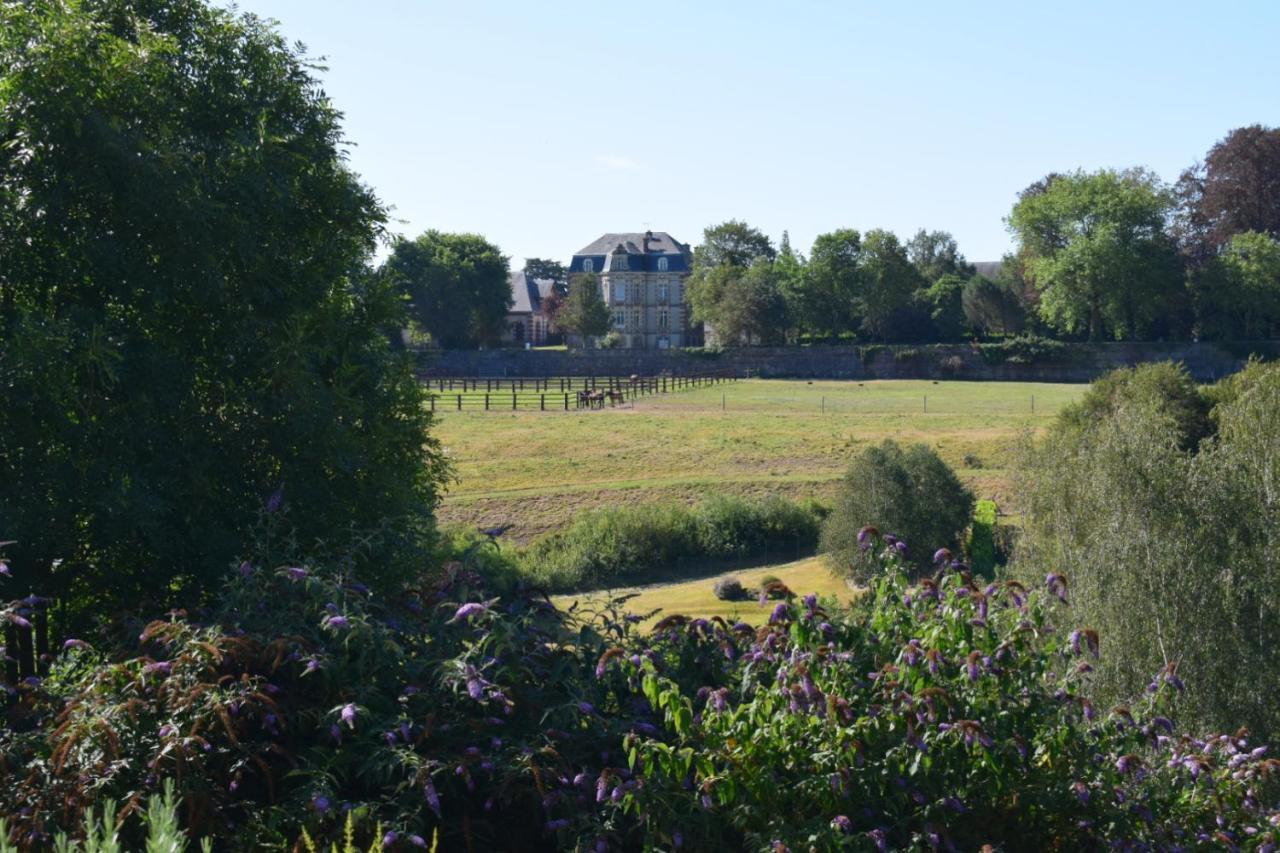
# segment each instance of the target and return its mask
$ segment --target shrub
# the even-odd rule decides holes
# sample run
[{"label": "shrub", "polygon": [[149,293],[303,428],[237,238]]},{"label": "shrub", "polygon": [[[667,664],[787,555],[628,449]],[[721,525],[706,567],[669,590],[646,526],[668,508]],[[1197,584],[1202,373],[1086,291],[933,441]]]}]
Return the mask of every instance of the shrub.
[{"label": "shrub", "polygon": [[967,554],[973,571],[977,574],[988,577],[993,573],[995,564],[995,547],[994,532],[996,524],[997,510],[995,502],[990,500],[978,500],[968,539]]},{"label": "shrub", "polygon": [[1209,415],[1211,406],[1209,396],[1203,393],[1182,365],[1160,361],[1112,371],[1096,380],[1080,400],[1066,407],[1060,412],[1054,425],[1055,430],[1088,431],[1123,410],[1138,407],[1152,410],[1170,418],[1177,432],[1180,447],[1191,449],[1214,431]]},{"label": "shrub", "polygon": [[859,541],[859,531],[868,525],[893,535],[910,547],[909,560],[921,569],[931,566],[932,544],[958,550],[959,537],[972,518],[973,496],[936,453],[926,446],[918,444],[904,448],[889,439],[881,444],[866,448],[855,458],[839,487],[835,506],[822,527],[821,548],[840,570],[864,579],[869,563],[863,541]]},{"label": "shrub", "polygon": [[1259,369],[1241,383],[1248,386],[1214,410],[1219,432],[1215,440],[1194,441],[1206,428],[1202,400],[1182,371],[1167,366],[1110,377],[1086,398],[1099,414],[1091,419],[1074,410],[1020,464],[1026,516],[1014,570],[1020,577],[1070,568],[1076,584],[1072,602],[1073,618],[1104,632],[1114,644],[1099,668],[1099,692],[1103,701],[1119,701],[1142,689],[1153,666],[1177,660],[1192,687],[1182,704],[1188,722],[1199,727],[1246,725],[1265,738],[1280,734],[1280,710],[1272,698],[1280,692],[1280,568],[1275,557],[1280,536],[1280,434],[1274,416],[1280,408],[1280,367]]},{"label": "shrub", "polygon": [[774,496],[755,502],[731,496],[712,496],[692,508],[678,505],[644,505],[607,508],[583,513],[567,528],[535,541],[520,557],[521,571],[533,582],[558,592],[612,586],[638,581],[659,572],[698,561],[705,562],[758,556],[773,548],[792,554],[814,548],[820,524],[813,510]]},{"label": "shrub", "polygon": [[717,599],[727,601],[737,601],[747,598],[747,592],[739,579],[735,577],[724,577],[715,581],[713,585],[713,592]]},{"label": "shrub", "polygon": [[1060,359],[1067,348],[1062,341],[1026,334],[996,342],[979,344],[977,348],[980,355],[988,364],[997,365],[1006,363],[1017,364],[1031,364]]}]

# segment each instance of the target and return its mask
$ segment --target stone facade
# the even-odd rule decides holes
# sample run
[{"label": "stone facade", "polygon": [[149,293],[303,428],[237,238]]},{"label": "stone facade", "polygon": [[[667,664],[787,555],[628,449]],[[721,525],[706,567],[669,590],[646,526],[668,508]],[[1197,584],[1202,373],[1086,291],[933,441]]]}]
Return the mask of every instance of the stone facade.
[{"label": "stone facade", "polygon": [[689,245],[680,243],[666,233],[649,231],[642,233],[612,233],[604,235],[575,254],[569,266],[570,282],[587,274],[594,274],[600,279],[601,295],[611,314],[613,331],[619,335],[621,348],[665,350],[700,344],[698,336],[689,328],[684,300],[684,288],[693,262]]},{"label": "stone facade", "polygon": [[552,324],[542,309],[542,301],[551,291],[555,284],[551,280],[529,278],[521,271],[511,273],[509,279],[512,295],[512,306],[507,315],[503,338],[504,342],[519,344],[529,343],[535,345],[541,345],[553,331]]}]

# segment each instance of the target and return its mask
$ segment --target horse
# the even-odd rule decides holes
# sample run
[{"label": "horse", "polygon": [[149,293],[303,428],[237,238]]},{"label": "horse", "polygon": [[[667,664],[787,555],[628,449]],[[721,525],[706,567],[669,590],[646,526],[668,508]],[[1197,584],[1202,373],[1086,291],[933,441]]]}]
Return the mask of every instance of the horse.
[{"label": "horse", "polygon": [[605,393],[612,407],[626,402],[626,397],[624,392],[619,390],[610,390]]}]

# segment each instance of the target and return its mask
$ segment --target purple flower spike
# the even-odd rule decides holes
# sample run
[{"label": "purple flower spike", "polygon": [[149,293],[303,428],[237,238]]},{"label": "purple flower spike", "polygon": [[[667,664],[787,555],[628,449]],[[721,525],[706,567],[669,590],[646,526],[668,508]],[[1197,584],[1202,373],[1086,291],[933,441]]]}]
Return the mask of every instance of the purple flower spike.
[{"label": "purple flower spike", "polygon": [[238,568],[238,572],[242,577],[246,578],[254,574],[255,568],[248,560],[242,562]]},{"label": "purple flower spike", "polygon": [[1046,577],[1045,582],[1048,589],[1058,597],[1063,603],[1067,603],[1067,582],[1065,577],[1057,573],[1049,573]]},{"label": "purple flower spike", "polygon": [[790,616],[790,612],[789,607],[786,602],[778,602],[769,618],[769,624],[775,624],[787,620]]},{"label": "purple flower spike", "polygon": [[284,570],[289,580],[296,582],[303,580],[308,576],[308,569],[301,567],[289,567]]},{"label": "purple flower spike", "polygon": [[852,832],[853,828],[852,823],[848,817],[844,815],[837,815],[831,822],[831,827],[836,830],[847,834]]},{"label": "purple flower spike", "polygon": [[345,616],[331,616],[326,620],[328,627],[335,629],[345,629],[349,628],[349,621]]},{"label": "purple flower spike", "polygon": [[340,712],[340,717],[343,722],[347,724],[349,728],[355,729],[355,721],[357,714],[357,709],[355,705],[349,703],[342,708]]},{"label": "purple flower spike", "polygon": [[484,604],[470,602],[459,607],[454,616],[451,622],[468,621],[473,617],[487,610]]},{"label": "purple flower spike", "polygon": [[9,565],[5,561],[0,560],[0,576],[8,577],[12,577]]},{"label": "purple flower spike", "polygon": [[427,844],[424,838],[418,835],[410,835],[407,840],[414,846],[422,848],[426,848]]},{"label": "purple flower spike", "polygon": [[424,795],[430,808],[439,818],[441,815],[441,809],[440,800],[437,792],[432,780],[428,778],[425,783],[424,788]]},{"label": "purple flower spike", "polygon": [[31,629],[32,627],[31,623],[24,617],[15,613],[9,615],[10,622],[18,627],[26,629]]},{"label": "purple flower spike", "polygon": [[382,843],[383,847],[392,847],[398,839],[398,833],[394,831],[389,831],[383,836]]},{"label": "purple flower spike", "polygon": [[267,512],[271,513],[275,513],[281,508],[283,501],[284,484],[282,483],[268,499],[266,505]]},{"label": "purple flower spike", "polygon": [[940,566],[948,562],[952,559],[952,553],[949,549],[945,548],[940,548],[933,554],[933,562],[935,566]]},{"label": "purple flower spike", "polygon": [[322,814],[328,811],[331,807],[331,802],[328,797],[321,795],[313,796],[312,805],[315,810]]},{"label": "purple flower spike", "polygon": [[63,644],[63,650],[78,649],[87,649],[91,648],[90,644],[82,640],[72,638],[74,639],[67,639]]}]

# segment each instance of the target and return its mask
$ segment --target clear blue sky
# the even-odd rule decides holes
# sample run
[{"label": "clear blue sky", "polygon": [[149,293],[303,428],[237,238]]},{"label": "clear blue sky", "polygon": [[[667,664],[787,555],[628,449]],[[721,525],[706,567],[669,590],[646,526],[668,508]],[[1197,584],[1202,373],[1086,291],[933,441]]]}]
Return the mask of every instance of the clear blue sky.
[{"label": "clear blue sky", "polygon": [[282,32],[326,60],[325,89],[344,114],[353,167],[393,209],[395,231],[413,236],[428,228],[482,233],[518,263],[531,255],[564,259],[605,231],[664,230],[695,245],[705,225],[742,218],[776,238],[788,228],[795,247],[806,252],[817,234],[840,227],[887,228],[906,238],[919,227],[952,231],[969,260],[997,260],[1010,244],[1003,222],[1018,190],[1050,171],[1145,165],[1172,181],[1231,128],[1250,123],[1280,125],[1280,2],[891,2],[565,2],[242,0],[240,9],[279,20]]}]

